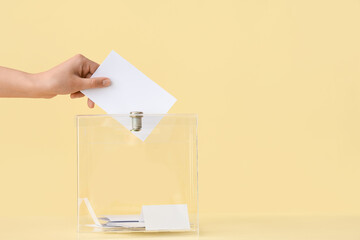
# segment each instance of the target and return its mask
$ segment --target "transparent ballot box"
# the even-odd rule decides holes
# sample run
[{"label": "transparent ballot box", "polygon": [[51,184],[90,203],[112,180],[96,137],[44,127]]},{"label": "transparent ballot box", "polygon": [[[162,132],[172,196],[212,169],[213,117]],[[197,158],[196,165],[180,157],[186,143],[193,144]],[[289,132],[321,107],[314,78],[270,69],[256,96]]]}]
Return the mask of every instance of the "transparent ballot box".
[{"label": "transparent ballot box", "polygon": [[138,112],[122,115],[77,115],[78,150],[78,232],[188,232],[192,234],[198,234],[198,190],[197,167],[197,116],[193,114],[143,114]]}]

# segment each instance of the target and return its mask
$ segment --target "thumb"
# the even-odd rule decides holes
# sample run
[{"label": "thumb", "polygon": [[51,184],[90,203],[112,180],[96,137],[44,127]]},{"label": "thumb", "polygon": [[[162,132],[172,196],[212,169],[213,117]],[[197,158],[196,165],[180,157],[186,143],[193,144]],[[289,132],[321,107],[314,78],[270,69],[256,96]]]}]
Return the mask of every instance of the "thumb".
[{"label": "thumb", "polygon": [[97,77],[93,78],[80,78],[80,85],[79,83],[80,90],[95,88],[100,88],[107,87],[111,85],[111,83],[110,79],[103,77]]}]

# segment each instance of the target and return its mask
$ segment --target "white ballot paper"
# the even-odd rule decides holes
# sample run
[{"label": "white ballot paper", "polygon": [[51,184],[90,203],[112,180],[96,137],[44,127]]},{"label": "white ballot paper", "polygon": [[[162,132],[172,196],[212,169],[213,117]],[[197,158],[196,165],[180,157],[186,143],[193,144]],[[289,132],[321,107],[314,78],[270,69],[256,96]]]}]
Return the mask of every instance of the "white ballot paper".
[{"label": "white ballot paper", "polygon": [[[178,230],[190,230],[190,225],[189,221],[187,204],[158,205],[142,205],[141,215],[107,215],[97,218],[97,217],[89,201],[86,197],[78,200],[79,208],[81,204],[84,201],[92,219],[93,219],[94,223],[87,226],[106,228],[112,228],[116,227],[129,228],[144,228],[148,231],[158,231],[163,230],[167,231]],[[99,220],[107,222],[103,224],[98,221]]]},{"label": "white ballot paper", "polygon": [[114,222],[139,222],[140,215],[106,215],[105,216],[100,218],[102,220]]},{"label": "white ballot paper", "polygon": [[140,217],[140,222],[145,222],[145,229],[150,231],[163,230],[190,230],[190,226],[189,221],[187,205],[185,204],[175,204],[173,205],[146,205],[142,206],[142,211]]},{"label": "white ballot paper", "polygon": [[99,218],[99,220],[107,221],[106,223],[101,226],[106,227],[116,227],[135,228],[144,228],[145,226],[144,222],[141,222],[139,221],[140,217],[139,215],[106,215],[103,217]]},{"label": "white ballot paper", "polygon": [[[112,82],[111,86],[104,88],[82,90],[83,93],[109,114],[128,114],[133,111],[140,111],[146,114],[166,114],[176,101],[176,98],[174,97],[140,71],[114,51],[112,51],[91,77],[108,77]],[[160,116],[157,117],[143,118],[143,129],[138,132],[131,132],[143,141],[148,137],[151,132],[161,120]],[[131,131],[132,128],[131,118],[114,118]]]}]

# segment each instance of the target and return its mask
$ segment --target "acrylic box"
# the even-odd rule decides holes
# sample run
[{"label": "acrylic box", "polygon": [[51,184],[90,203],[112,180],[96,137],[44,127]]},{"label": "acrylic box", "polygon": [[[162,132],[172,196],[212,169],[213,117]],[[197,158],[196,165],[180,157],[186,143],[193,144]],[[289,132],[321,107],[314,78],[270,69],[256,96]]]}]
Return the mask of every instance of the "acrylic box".
[{"label": "acrylic box", "polygon": [[146,114],[137,113],[121,115],[77,115],[78,147],[78,232],[191,232],[198,233],[199,226],[198,205],[197,116],[193,114]]}]

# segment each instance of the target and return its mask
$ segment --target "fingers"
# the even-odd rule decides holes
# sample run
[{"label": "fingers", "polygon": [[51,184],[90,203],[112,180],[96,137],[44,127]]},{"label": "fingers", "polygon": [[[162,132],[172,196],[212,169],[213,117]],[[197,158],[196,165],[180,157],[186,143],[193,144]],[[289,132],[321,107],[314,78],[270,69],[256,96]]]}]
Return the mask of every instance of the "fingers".
[{"label": "fingers", "polygon": [[103,77],[97,77],[95,78],[80,78],[78,82],[79,86],[79,90],[89,89],[96,88],[100,88],[107,87],[111,85],[111,83],[110,79]]},{"label": "fingers", "polygon": [[[86,96],[82,93],[80,92],[77,92],[70,94],[70,98],[73,99],[80,98]],[[95,104],[92,100],[88,99],[87,102],[88,107],[90,108],[94,108]]]},{"label": "fingers", "polygon": [[83,93],[79,92],[74,92],[76,93],[71,93],[70,96],[71,100],[72,99],[80,98],[85,96]]},{"label": "fingers", "polygon": [[76,69],[79,69],[79,73],[78,73],[80,77],[91,77],[91,76],[96,70],[99,66],[99,64],[91,60],[80,54],[77,54],[71,59],[73,63],[74,66],[76,66]]},{"label": "fingers", "polygon": [[88,72],[85,74],[87,78],[91,76],[96,70],[99,66],[99,64],[85,57],[84,61],[85,69],[88,69]]},{"label": "fingers", "polygon": [[110,79],[103,77],[90,78],[99,66],[99,64],[91,60],[80,54],[77,55],[73,57],[74,61],[74,65],[79,66],[80,66],[78,74],[76,78],[77,82],[73,83],[72,91],[76,92],[80,90],[95,88],[100,88],[110,86],[111,82]]},{"label": "fingers", "polygon": [[95,104],[92,100],[88,99],[87,102],[89,108],[94,108]]}]

